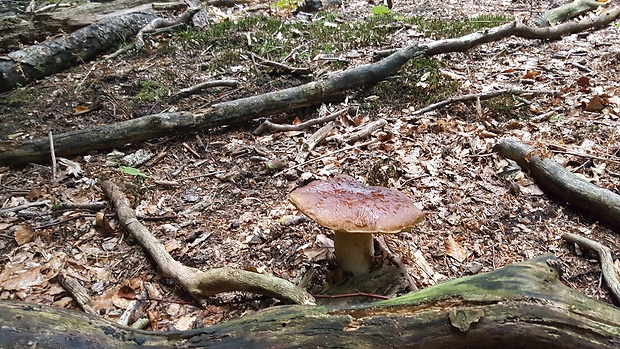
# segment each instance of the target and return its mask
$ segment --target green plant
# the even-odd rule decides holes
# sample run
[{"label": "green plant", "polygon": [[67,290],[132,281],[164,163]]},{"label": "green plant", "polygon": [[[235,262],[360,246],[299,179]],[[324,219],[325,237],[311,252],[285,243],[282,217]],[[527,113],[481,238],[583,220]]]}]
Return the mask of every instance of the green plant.
[{"label": "green plant", "polygon": [[130,175],[143,178],[148,178],[148,175],[145,174],[140,171],[139,169],[131,167],[124,166],[120,166],[119,168],[121,172]]},{"label": "green plant", "polygon": [[401,175],[400,165],[397,160],[390,157],[386,157],[377,161],[373,163],[368,175],[367,180],[369,185],[389,186],[390,179],[398,179]]},{"label": "green plant", "polygon": [[372,14],[377,16],[393,14],[393,11],[391,10],[386,6],[380,5],[382,6],[373,6],[372,10]]},{"label": "green plant", "polygon": [[273,4],[274,7],[281,10],[294,10],[297,6],[297,1],[293,0],[278,0],[277,2]]},{"label": "green plant", "polygon": [[151,80],[148,80],[140,82],[140,90],[138,94],[133,98],[134,102],[141,103],[151,103],[159,100],[163,97],[167,95],[169,91],[168,87],[157,81]]},{"label": "green plant", "polygon": [[481,102],[482,107],[488,111],[495,120],[505,121],[516,118],[522,119],[530,117],[529,107],[525,104],[518,104],[515,100],[514,96],[509,92],[496,97]]}]

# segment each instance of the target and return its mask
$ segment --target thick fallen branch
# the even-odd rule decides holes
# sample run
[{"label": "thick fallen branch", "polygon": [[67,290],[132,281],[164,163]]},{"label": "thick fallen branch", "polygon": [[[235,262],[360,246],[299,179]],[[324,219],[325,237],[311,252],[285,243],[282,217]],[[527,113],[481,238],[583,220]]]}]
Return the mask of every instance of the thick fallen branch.
[{"label": "thick fallen branch", "polygon": [[620,284],[615,270],[612,256],[610,248],[597,242],[575,234],[570,233],[566,233],[561,236],[565,241],[577,244],[582,248],[597,252],[601,266],[603,277],[605,281],[615,297],[617,301],[620,301]]},{"label": "thick fallen branch", "polygon": [[[209,108],[191,113],[187,112],[157,114],[129,120],[111,125],[99,126],[55,135],[56,152],[58,156],[78,155],[93,150],[109,149],[130,143],[142,141],[165,135],[183,134],[190,131],[246,121],[262,116],[305,107],[319,103],[331,97],[341,96],[344,90],[370,86],[394,74],[412,58],[425,55],[429,56],[449,52],[465,51],[475,46],[509,37],[513,35],[531,39],[555,39],[567,34],[579,32],[587,29],[604,27],[620,15],[620,7],[616,7],[594,19],[587,19],[580,22],[568,23],[549,28],[534,28],[515,22],[457,38],[434,41],[421,46],[412,46],[404,48],[378,62],[360,66],[329,75],[325,79],[282,90],[213,105]],[[12,143],[0,143],[0,165],[12,165],[21,163],[49,161],[49,142],[46,137]]]},{"label": "thick fallen branch", "polygon": [[113,203],[116,209],[119,220],[123,226],[153,259],[165,277],[172,279],[185,289],[193,296],[197,298],[209,297],[218,293],[234,291],[246,291],[265,295],[279,299],[286,303],[299,304],[313,304],[314,298],[306,292],[287,281],[276,277],[243,270],[239,270],[231,268],[219,268],[203,271],[185,266],[173,259],[162,244],[139,222],[126,197],[115,184],[109,181],[104,181],[101,186],[104,192]]},{"label": "thick fallen branch", "polygon": [[153,12],[135,12],[129,14],[108,19],[78,30],[69,35],[63,35],[53,40],[47,41],[40,44],[27,47],[22,50],[11,52],[4,58],[0,57],[0,92],[7,91],[16,87],[24,85],[34,80],[42,78],[91,60],[100,54],[118,45],[120,37],[132,37],[145,25],[157,17]]},{"label": "thick fallen branch", "polygon": [[603,188],[594,185],[570,172],[553,160],[541,157],[532,147],[510,140],[502,140],[494,149],[500,154],[515,161],[523,168],[528,170],[538,185],[574,206],[583,210],[606,222],[611,223],[613,227],[620,227],[620,195]]},{"label": "thick fallen branch", "polygon": [[568,4],[546,11],[541,17],[534,21],[534,24],[540,27],[548,27],[549,25],[559,23],[578,16],[590,11],[597,9],[599,7],[608,5],[611,1],[585,0],[576,0]]},{"label": "thick fallen branch", "polygon": [[32,348],[32,344],[52,348],[108,348],[379,348],[423,348],[427,349],[492,348],[546,348],[550,349],[617,348],[620,342],[620,310],[614,306],[593,300],[562,284],[553,265],[556,261],[552,255],[546,255],[524,263],[510,265],[492,272],[449,281],[420,291],[389,300],[351,307],[303,306],[287,306],[277,307],[222,324],[183,332],[154,332],[134,330],[91,315],[44,306],[5,301],[0,301],[0,347],[20,348]]}]

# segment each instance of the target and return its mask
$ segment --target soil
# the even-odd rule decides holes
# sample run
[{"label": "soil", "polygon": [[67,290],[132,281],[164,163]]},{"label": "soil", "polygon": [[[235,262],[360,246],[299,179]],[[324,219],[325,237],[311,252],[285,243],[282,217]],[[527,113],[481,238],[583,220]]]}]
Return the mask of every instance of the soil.
[{"label": "soil", "polygon": [[[100,315],[117,320],[128,306],[127,286],[144,299],[136,318],[148,315],[153,330],[188,329],[236,318],[278,303],[270,299],[243,293],[220,294],[199,304],[172,282],[159,277],[153,263],[109,215],[109,225],[96,223],[96,213],[114,214],[113,208],[91,210],[63,208],[62,204],[81,204],[105,200],[97,183],[110,178],[126,192],[148,229],[163,243],[174,258],[189,266],[205,269],[227,266],[264,272],[298,283],[312,274],[307,290],[318,295],[330,284],[342,278],[332,260],[331,232],[310,221],[294,224],[284,224],[298,213],[287,200],[288,192],[311,181],[345,173],[367,184],[390,186],[406,193],[427,215],[413,231],[385,237],[390,250],[401,256],[417,287],[424,288],[444,280],[489,271],[546,253],[557,255],[564,269],[563,282],[597,300],[613,303],[594,255],[562,241],[561,233],[573,232],[609,245],[616,260],[620,250],[616,227],[609,227],[546,194],[528,176],[492,150],[502,137],[531,144],[594,184],[618,193],[620,189],[620,67],[619,28],[611,26],[548,42],[512,38],[436,58],[445,63],[442,76],[457,83],[456,96],[502,88],[524,88],[562,91],[561,97],[543,95],[511,97],[498,103],[516,103],[515,109],[501,115],[492,103],[459,103],[415,117],[411,112],[430,103],[420,99],[406,104],[368,103],[377,90],[372,88],[351,95],[348,100],[275,116],[272,121],[291,124],[297,117],[303,121],[349,106],[349,113],[338,119],[334,135],[347,135],[357,126],[383,117],[389,124],[364,141],[377,140],[369,145],[330,155],[290,170],[304,140],[322,125],[304,131],[252,133],[265,119],[131,145],[119,150],[128,155],[145,148],[156,156],[138,168],[147,178],[124,173],[116,166],[106,166],[107,153],[94,153],[70,159],[80,165],[79,173],[61,165],[55,179],[50,164],[32,164],[19,168],[2,168],[0,174],[0,196],[3,208],[38,202],[43,204],[0,216],[0,298],[80,309],[54,278],[61,271],[83,283]],[[229,100],[301,84],[309,80],[268,71],[249,80],[247,72],[254,68],[249,57],[242,66],[224,67],[210,76],[200,68],[215,55],[206,49],[171,49],[163,44],[171,39],[164,35],[152,38],[149,50],[113,60],[87,63],[0,97],[1,136],[28,138],[119,121],[168,110],[190,110],[224,100]],[[548,3],[467,0],[443,2],[396,1],[394,12],[447,19],[470,18],[478,14],[501,13],[526,20],[536,18]],[[223,78],[241,81],[239,89],[217,88],[173,102],[165,98],[146,102],[136,99],[145,81],[157,81],[173,91],[204,81]],[[384,45],[331,54],[350,61],[349,66],[371,62],[374,51],[431,39],[400,29]],[[342,21],[355,21],[371,14],[372,5],[358,0],[332,9]],[[309,155],[308,161],[347,146],[333,141],[320,143]],[[323,60],[305,62],[315,72],[329,64]],[[266,12],[281,19],[296,20],[289,12]],[[603,99],[603,108],[590,109],[596,95]],[[250,4],[226,10],[240,16]],[[381,255],[377,255],[377,266],[391,263]],[[275,172],[266,163],[277,164]]]}]

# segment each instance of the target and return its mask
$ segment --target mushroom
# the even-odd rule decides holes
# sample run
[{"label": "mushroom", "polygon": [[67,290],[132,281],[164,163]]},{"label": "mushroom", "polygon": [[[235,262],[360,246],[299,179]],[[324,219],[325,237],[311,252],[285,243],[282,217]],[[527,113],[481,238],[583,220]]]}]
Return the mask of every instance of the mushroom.
[{"label": "mushroom", "polygon": [[374,257],[373,233],[385,233],[389,234],[412,230],[413,225],[423,220],[423,214],[405,194],[396,190],[378,186],[366,186],[347,175],[338,175],[334,179],[314,181],[304,187],[298,188],[289,194],[288,198],[296,208],[322,226],[335,231],[334,242],[336,261],[342,270],[357,275],[367,273],[372,265]]}]

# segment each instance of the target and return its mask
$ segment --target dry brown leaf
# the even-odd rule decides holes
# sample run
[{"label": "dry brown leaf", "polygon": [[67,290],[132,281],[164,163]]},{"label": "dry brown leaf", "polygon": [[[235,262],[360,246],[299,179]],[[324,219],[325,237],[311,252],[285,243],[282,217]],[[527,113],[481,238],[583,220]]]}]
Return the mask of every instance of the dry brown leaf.
[{"label": "dry brown leaf", "polygon": [[32,241],[36,233],[32,227],[33,226],[27,225],[18,225],[15,230],[14,233],[14,238],[17,244],[20,246],[27,243]]},{"label": "dry brown leaf", "polygon": [[596,112],[600,111],[604,109],[604,104],[603,106],[604,101],[602,99],[599,95],[595,95],[586,103],[584,109],[591,112]]},{"label": "dry brown leaf", "polygon": [[590,78],[586,76],[581,76],[581,77],[577,79],[576,84],[579,86],[584,87],[588,87],[591,85],[590,82]]},{"label": "dry brown leaf", "polygon": [[541,75],[541,73],[537,71],[533,70],[529,70],[531,71],[527,71],[527,72],[523,77],[523,79],[532,79],[532,80],[537,78],[537,77]]},{"label": "dry brown leaf", "polygon": [[469,255],[467,251],[455,241],[451,234],[444,239],[444,245],[446,252],[446,254],[461,263],[465,261]]},{"label": "dry brown leaf", "polygon": [[136,294],[134,289],[129,286],[125,285],[126,286],[122,286],[117,293],[118,297],[119,297],[132,300],[136,298]]},{"label": "dry brown leaf", "polygon": [[2,281],[0,285],[0,290],[4,290],[21,291],[30,290],[34,287],[41,287],[46,280],[44,276],[41,272],[41,267],[37,267],[35,268],[29,269],[14,276],[9,278],[3,279],[5,277],[0,276],[0,280]]},{"label": "dry brown leaf", "polygon": [[165,248],[167,252],[171,252],[181,247],[181,243],[176,239],[172,239],[165,243]]}]

